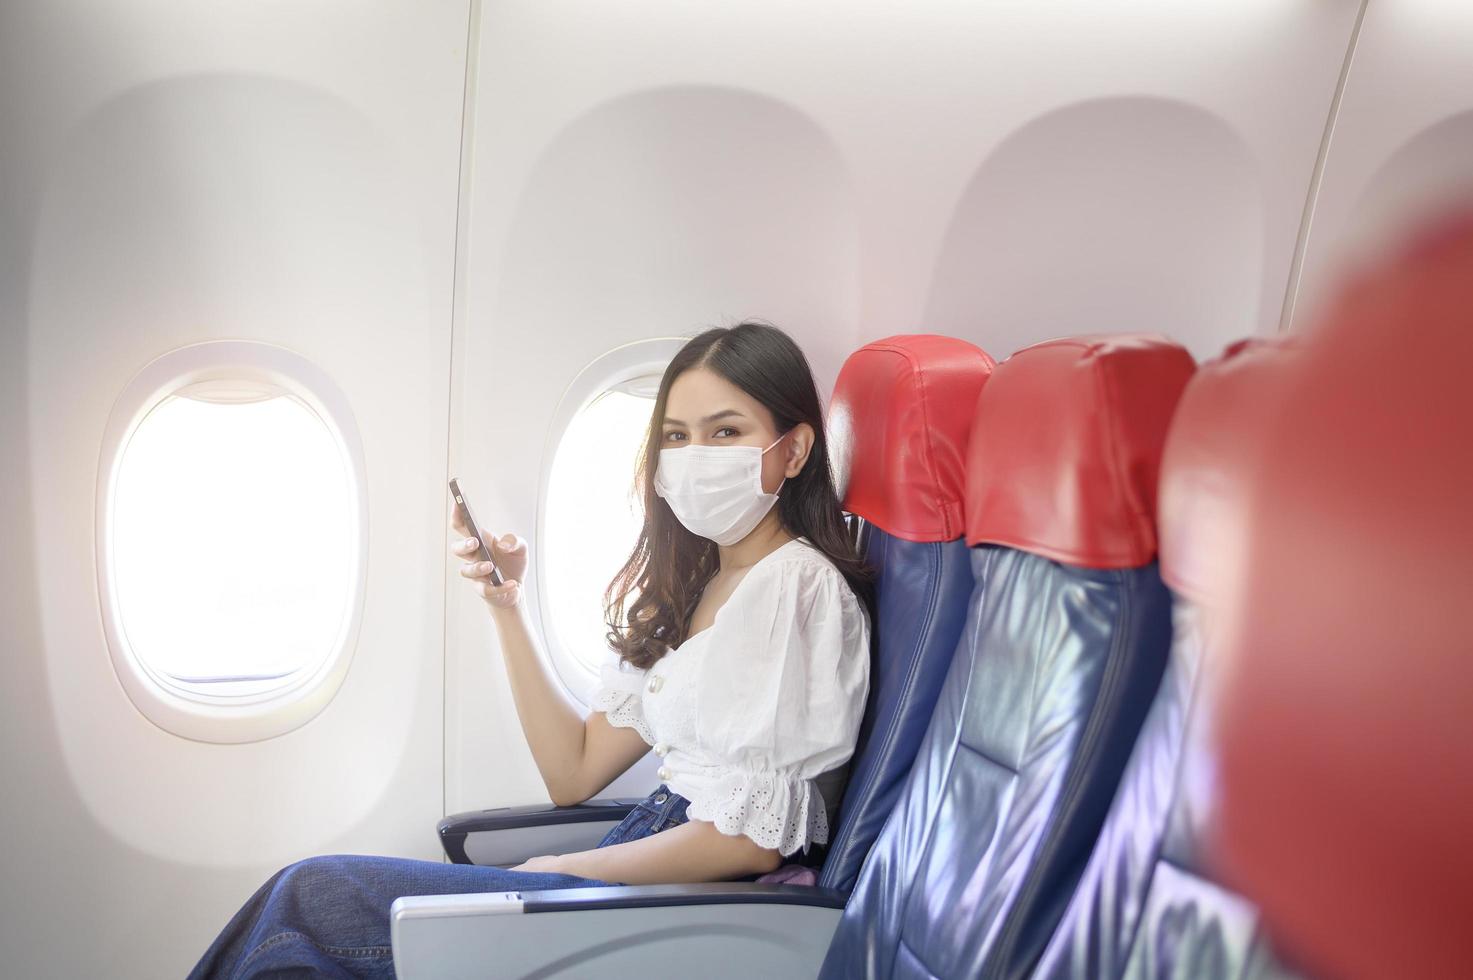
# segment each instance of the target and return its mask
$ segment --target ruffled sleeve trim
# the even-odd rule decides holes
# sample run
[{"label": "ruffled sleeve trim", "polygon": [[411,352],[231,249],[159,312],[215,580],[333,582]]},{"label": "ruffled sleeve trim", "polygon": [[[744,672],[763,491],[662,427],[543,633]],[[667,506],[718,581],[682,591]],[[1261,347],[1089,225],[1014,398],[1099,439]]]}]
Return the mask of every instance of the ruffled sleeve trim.
[{"label": "ruffled sleeve trim", "polygon": [[645,672],[639,670],[623,669],[618,665],[604,665],[600,672],[600,685],[595,692],[591,704],[592,710],[604,713],[609,723],[615,727],[632,728],[648,743],[653,745],[655,741],[643,711],[642,694]]},{"label": "ruffled sleeve trim", "polygon": [[784,858],[800,849],[808,851],[810,844],[827,844],[829,831],[824,802],[814,780],[794,777],[775,772],[728,770],[705,789],[693,792],[686,817],[713,823],[722,832],[729,835],[745,835],[763,848],[776,849]]}]

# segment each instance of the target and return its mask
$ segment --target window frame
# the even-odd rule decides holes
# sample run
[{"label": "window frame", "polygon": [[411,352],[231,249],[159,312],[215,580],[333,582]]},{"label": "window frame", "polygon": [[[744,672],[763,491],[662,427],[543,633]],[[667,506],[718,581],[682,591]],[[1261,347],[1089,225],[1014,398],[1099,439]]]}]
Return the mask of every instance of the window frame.
[{"label": "window frame", "polygon": [[536,585],[536,619],[546,657],[565,690],[583,706],[589,707],[599,679],[596,671],[590,668],[572,651],[563,646],[550,616],[549,583],[543,546],[547,539],[547,500],[557,451],[570,426],[595,399],[620,386],[645,377],[661,378],[669,363],[690,338],[686,337],[656,337],[638,340],[619,346],[597,357],[578,372],[562,393],[547,430],[537,492],[533,561]]},{"label": "window frame", "polygon": [[[208,743],[240,743],[264,740],[299,728],[321,712],[341,688],[356,649],[362,620],[367,572],[368,538],[367,485],[362,440],[346,396],[322,369],[304,356],[286,348],[257,341],[219,340],[187,345],[162,354],[139,371],[122,390],[112,408],[101,444],[95,510],[95,565],[105,641],[115,673],[129,699],[151,723],[177,736]],[[199,685],[183,686],[144,661],[128,642],[118,601],[112,535],[116,482],[131,438],[155,407],[184,388],[200,383],[243,380],[261,382],[281,388],[304,404],[328,430],[341,450],[348,481],[353,554],[347,557],[352,576],[347,606],[333,646],[313,669],[300,671],[288,684],[264,691],[232,694],[210,693]]]}]

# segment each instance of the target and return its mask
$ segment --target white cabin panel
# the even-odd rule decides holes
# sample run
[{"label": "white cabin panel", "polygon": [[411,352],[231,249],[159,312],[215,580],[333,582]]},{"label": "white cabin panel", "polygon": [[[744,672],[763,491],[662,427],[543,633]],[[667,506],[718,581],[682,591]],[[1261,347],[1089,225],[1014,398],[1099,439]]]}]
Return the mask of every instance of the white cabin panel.
[{"label": "white cabin panel", "polygon": [[1337,278],[1404,233],[1407,227],[1448,209],[1452,202],[1473,198],[1473,5],[1449,0],[1398,0],[1390,3],[1371,0],[1346,82],[1311,220],[1292,318],[1294,328],[1307,326]]},{"label": "white cabin panel", "polygon": [[[271,6],[252,4],[34,4],[8,15],[0,34],[7,104],[3,182],[7,235],[19,227],[18,263],[5,263],[5,542],[25,581],[6,613],[7,749],[23,749],[24,764],[6,764],[5,972],[17,976],[183,976],[235,909],[276,869],[314,853],[363,852],[441,859],[432,828],[443,811],[443,614],[446,427],[467,2]],[[161,355],[216,339],[285,347],[324,376],[361,437],[359,478],[366,515],[359,618],[342,682],[306,721],[271,737],[211,742],[160,727],[131,700],[110,657],[101,609],[94,517],[110,460],[102,444],[120,394]],[[205,577],[231,562],[228,528],[200,526],[194,560]],[[315,554],[309,559],[357,576],[351,555]],[[227,526],[241,517],[226,507],[214,519]]]}]

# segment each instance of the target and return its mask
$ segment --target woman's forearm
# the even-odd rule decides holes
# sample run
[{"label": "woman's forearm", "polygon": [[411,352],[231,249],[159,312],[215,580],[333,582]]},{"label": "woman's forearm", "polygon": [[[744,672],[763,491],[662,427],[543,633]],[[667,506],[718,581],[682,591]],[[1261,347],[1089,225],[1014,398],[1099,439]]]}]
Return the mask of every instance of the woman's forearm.
[{"label": "woman's forearm", "polygon": [[776,870],[783,861],[776,849],[763,849],[746,836],[724,834],[709,822],[692,820],[673,828],[644,838],[562,856],[558,863],[559,869],[567,873],[604,881],[632,884],[679,883],[729,880]]},{"label": "woman's forearm", "polygon": [[564,805],[581,802],[586,796],[581,785],[580,771],[585,745],[585,719],[548,674],[527,623],[523,603],[509,608],[491,608],[491,614],[499,635],[505,664],[518,716],[536,765],[554,803]]}]

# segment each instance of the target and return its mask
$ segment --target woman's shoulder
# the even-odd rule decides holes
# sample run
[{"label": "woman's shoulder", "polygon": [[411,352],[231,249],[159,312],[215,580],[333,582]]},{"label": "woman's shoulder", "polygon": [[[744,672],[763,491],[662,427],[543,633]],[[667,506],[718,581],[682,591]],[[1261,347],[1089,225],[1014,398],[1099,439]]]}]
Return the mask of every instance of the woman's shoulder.
[{"label": "woman's shoulder", "polygon": [[785,543],[765,558],[752,571],[759,574],[758,578],[778,588],[790,589],[794,587],[805,590],[823,589],[834,592],[845,606],[860,606],[858,599],[845,576],[831,558],[805,537],[800,536]]}]

